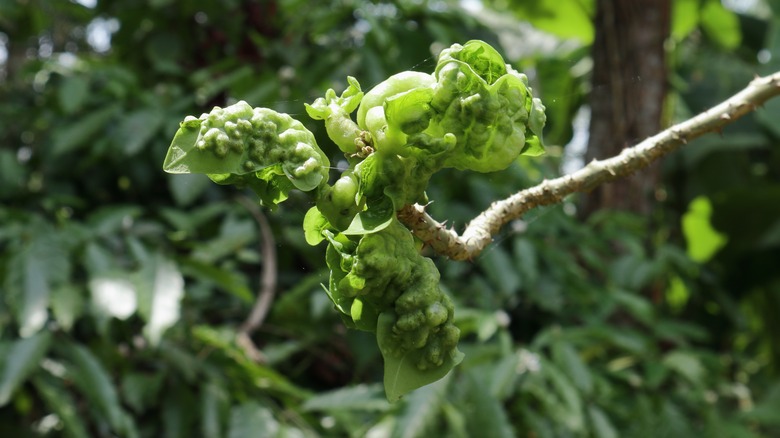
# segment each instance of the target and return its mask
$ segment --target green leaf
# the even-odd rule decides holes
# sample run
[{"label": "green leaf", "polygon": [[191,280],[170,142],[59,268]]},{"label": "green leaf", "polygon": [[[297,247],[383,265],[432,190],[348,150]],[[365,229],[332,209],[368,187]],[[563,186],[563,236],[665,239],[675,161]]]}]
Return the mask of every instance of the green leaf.
[{"label": "green leaf", "polygon": [[425,437],[429,436],[441,413],[443,404],[450,379],[446,377],[436,382],[421,388],[412,393],[406,398],[404,406],[397,416],[397,420],[391,438],[404,438]]},{"label": "green leaf", "polygon": [[223,425],[227,416],[227,412],[229,408],[230,397],[226,390],[222,386],[212,380],[204,386],[201,395],[201,414],[200,419],[202,435],[205,438],[220,438],[224,436]]},{"label": "green leaf", "polygon": [[630,314],[638,320],[650,326],[655,320],[655,308],[649,300],[640,295],[634,293],[630,293],[622,290],[616,290],[612,295],[616,302],[626,309],[627,309]]},{"label": "green leaf", "polygon": [[381,313],[378,319],[377,328],[377,341],[384,358],[384,385],[387,398],[391,403],[397,401],[404,395],[416,389],[434,382],[445,376],[450,370],[461,362],[465,355],[456,349],[454,354],[446,358],[443,364],[439,367],[425,370],[419,370],[416,366],[418,351],[409,351],[400,356],[384,353],[394,347],[388,344],[391,340],[391,333],[395,318],[390,313]]},{"label": "green leaf", "polygon": [[688,207],[688,211],[682,216],[682,230],[685,237],[688,248],[688,254],[690,258],[697,262],[704,263],[713,257],[726,243],[728,239],[726,235],[720,233],[713,228],[711,222],[712,210],[712,205],[709,199],[703,196],[699,196],[691,201]]},{"label": "green leaf", "polygon": [[7,350],[7,354],[0,358],[0,365],[2,366],[0,374],[0,407],[5,406],[11,399],[16,390],[39,365],[42,358],[46,355],[51,341],[51,337],[50,333],[44,331],[25,339],[13,341]]},{"label": "green leaf", "polygon": [[55,289],[50,297],[50,305],[54,318],[62,329],[67,332],[71,330],[76,320],[83,314],[85,307],[84,293],[81,289],[69,284]]},{"label": "green leaf", "polygon": [[521,285],[521,279],[517,271],[514,267],[511,259],[505,250],[499,246],[495,246],[482,253],[478,259],[478,263],[481,269],[484,270],[487,277],[498,293],[505,297],[509,297],[513,295]]},{"label": "green leaf", "polygon": [[13,195],[23,190],[27,179],[27,170],[17,158],[16,153],[6,149],[0,150],[0,199]]},{"label": "green leaf", "polygon": [[120,404],[117,390],[109,374],[104,366],[92,352],[83,346],[73,343],[63,344],[61,350],[72,363],[69,374],[77,388],[84,394],[89,402],[100,412],[101,416],[110,426],[114,432],[122,435],[126,428],[126,414]]},{"label": "green leaf", "polygon": [[51,377],[45,378],[36,378],[32,380],[36,390],[51,411],[59,417],[63,425],[63,430],[68,437],[73,438],[89,438],[90,436],[82,415],[77,409],[78,404],[71,395],[69,391],[57,380]]},{"label": "green leaf", "polygon": [[180,302],[184,294],[184,280],[176,264],[159,253],[150,260],[140,274],[139,285],[137,290],[139,314],[145,319],[147,323],[144,328],[144,333],[152,346],[158,346],[164,332],[179,320],[180,308]]},{"label": "green leaf", "polygon": [[467,426],[470,432],[470,436],[479,436],[499,438],[510,438],[516,436],[508,417],[501,402],[489,392],[489,388],[483,384],[484,380],[474,370],[470,370],[466,375],[465,383],[466,387],[466,398],[469,402],[462,409],[469,419]]},{"label": "green leaf", "polygon": [[69,239],[67,232],[56,231],[47,224],[37,221],[32,221],[16,231],[25,237],[21,244],[13,246],[5,259],[7,264],[3,270],[5,292],[4,297],[11,313],[16,319],[20,337],[28,337],[43,329],[49,318],[48,309],[52,286],[66,282],[70,276],[69,248],[77,238]]},{"label": "green leaf", "polygon": [[58,100],[63,113],[70,115],[82,108],[89,94],[89,79],[81,75],[72,75],[64,78],[57,91]]},{"label": "green leaf", "polygon": [[53,136],[52,155],[55,156],[71,152],[90,145],[89,140],[96,136],[100,130],[106,128],[111,120],[118,113],[120,109],[118,105],[109,105],[80,118],[76,122],[70,123],[56,130]]},{"label": "green leaf", "polygon": [[186,385],[177,385],[167,391],[162,395],[161,410],[161,419],[165,438],[187,438],[193,436],[193,427],[197,418],[197,402],[191,388]]},{"label": "green leaf", "polygon": [[181,207],[188,206],[193,202],[204,192],[211,182],[208,177],[200,174],[183,174],[179,175],[171,175],[168,179],[168,186],[176,204]]},{"label": "green leaf", "polygon": [[539,277],[539,258],[535,245],[527,238],[523,237],[518,239],[514,242],[513,251],[513,255],[521,280],[524,280],[525,284],[530,285],[536,282]]},{"label": "green leaf", "polygon": [[585,395],[589,395],[593,389],[593,379],[590,371],[577,352],[568,342],[560,341],[553,344],[553,356],[555,361],[564,371],[570,378],[580,391]]},{"label": "green leaf", "polygon": [[488,383],[489,392],[499,400],[505,400],[513,395],[516,389],[516,383],[521,373],[518,372],[519,367],[520,353],[506,354],[495,363],[491,363],[486,369],[489,374],[486,379]]},{"label": "green leaf", "polygon": [[384,396],[382,387],[379,385],[371,385],[361,384],[353,386],[341,388],[335,390],[319,393],[305,401],[301,407],[306,411],[327,411],[338,410],[361,411],[385,411],[391,408]]},{"label": "green leaf", "polygon": [[[193,328],[192,333],[197,340],[223,352],[240,366],[245,376],[255,382],[262,382],[264,390],[270,393],[299,398],[307,398],[309,394],[293,384],[284,376],[270,367],[260,364],[246,357],[245,352],[235,344],[236,334],[234,330],[224,329],[218,330],[206,325],[201,325]],[[181,369],[190,373],[193,380],[197,377],[192,370],[192,362],[197,362],[197,358],[179,351],[180,358],[176,359]],[[165,351],[171,348],[166,346]]]},{"label": "green leaf", "polygon": [[559,402],[555,406],[551,406],[552,409],[550,413],[559,421],[563,423],[567,428],[573,431],[580,431],[584,429],[585,425],[585,421],[582,403],[582,399],[579,393],[569,377],[559,368],[554,364],[547,360],[542,360],[541,371],[547,378],[552,388],[559,398]]},{"label": "green leaf", "polygon": [[123,115],[117,131],[116,141],[119,145],[126,156],[130,157],[135,155],[142,151],[144,147],[158,132],[166,120],[160,110],[156,108],[145,108]]},{"label": "green leaf", "polygon": [[280,429],[280,424],[273,416],[269,409],[255,402],[246,402],[231,409],[228,435],[227,438],[265,437],[275,437]]},{"label": "green leaf", "polygon": [[191,258],[183,258],[180,262],[184,274],[194,277],[199,281],[208,285],[213,282],[219,287],[230,293],[245,303],[251,303],[254,299],[252,291],[248,284],[246,279],[241,273],[229,268],[224,268],[205,261],[196,260]]},{"label": "green leaf", "polygon": [[588,414],[594,438],[617,438],[620,436],[607,415],[598,407],[594,405],[588,406]]},{"label": "green leaf", "polygon": [[392,222],[395,217],[395,209],[391,197],[383,196],[376,202],[367,202],[367,209],[358,213],[350,224],[348,228],[341,233],[348,235],[361,235],[374,233],[382,230],[388,227]]},{"label": "green leaf", "polygon": [[736,14],[727,9],[722,5],[720,0],[707,0],[700,12],[700,16],[701,26],[707,36],[722,48],[730,50],[736,49],[741,44],[742,34],[738,18]]},{"label": "green leaf", "polygon": [[88,216],[87,224],[96,236],[107,236],[119,233],[127,227],[128,220],[131,222],[141,216],[143,209],[138,205],[118,205],[114,204],[96,209]]},{"label": "green leaf", "polygon": [[122,400],[134,411],[139,414],[154,406],[159,402],[160,392],[166,374],[158,372],[152,373],[128,372],[122,376],[121,383]]},{"label": "green leaf", "polygon": [[675,0],[672,4],[672,24],[671,35],[678,41],[682,40],[698,27],[700,16],[700,0]]},{"label": "green leaf", "polygon": [[517,15],[527,20],[536,28],[549,32],[562,38],[575,38],[585,45],[591,44],[594,37],[594,30],[592,22],[592,15],[595,2],[588,0],[581,0],[567,4],[565,8],[558,0],[539,0],[531,2],[519,0],[512,0],[509,5]]},{"label": "green leaf", "polygon": [[465,414],[451,403],[445,402],[442,406],[443,415],[446,422],[448,431],[451,435],[452,438],[468,438],[469,436],[466,426],[467,423]]},{"label": "green leaf", "polygon": [[305,239],[308,244],[312,246],[316,246],[325,239],[322,232],[330,226],[329,222],[316,206],[314,206],[308,210],[303,221],[303,226]]},{"label": "green leaf", "polygon": [[36,333],[43,328],[48,318],[48,307],[50,295],[50,289],[48,277],[50,268],[46,262],[48,258],[39,256],[32,247],[25,252],[24,263],[24,276],[22,304],[18,317],[19,321],[19,332],[21,337],[28,337]]},{"label": "green leaf", "polygon": [[695,385],[702,385],[706,374],[706,370],[697,356],[691,352],[680,350],[674,350],[667,354],[663,359],[663,364],[672,369]]},{"label": "green leaf", "polygon": [[233,215],[228,215],[223,221],[220,227],[219,235],[215,238],[198,246],[192,253],[191,258],[207,263],[214,263],[225,257],[233,254],[237,251],[246,246],[255,240],[257,235],[256,231],[258,226],[250,219],[240,219]]}]

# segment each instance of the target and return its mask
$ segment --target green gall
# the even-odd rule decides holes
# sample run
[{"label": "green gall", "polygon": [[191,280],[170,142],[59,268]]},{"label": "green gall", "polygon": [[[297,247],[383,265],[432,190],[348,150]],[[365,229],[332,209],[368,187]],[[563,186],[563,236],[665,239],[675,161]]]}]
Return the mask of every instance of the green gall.
[{"label": "green gall", "polygon": [[331,200],[337,208],[349,208],[356,204],[356,196],[358,192],[358,184],[357,179],[352,173],[343,175],[334,183],[332,191]]},{"label": "green gall", "polygon": [[398,94],[420,87],[431,86],[435,81],[432,75],[426,73],[410,71],[406,71],[394,75],[377,85],[365,94],[358,109],[357,116],[357,124],[362,128],[367,130],[366,120],[366,116],[369,110],[376,107],[382,107],[387,99]]},{"label": "green gall", "polygon": [[339,98],[333,89],[328,90],[324,98],[318,98],[311,104],[305,104],[306,112],[312,119],[325,121],[326,132],[331,140],[345,153],[353,154],[357,152],[356,139],[360,137],[361,130],[355,122],[351,119],[350,115],[359,105],[363,97],[363,93],[357,80],[353,77],[348,77],[349,85]]},{"label": "green gall", "polygon": [[328,157],[318,148],[312,133],[291,116],[240,102],[225,108],[215,107],[210,113],[183,119],[165,159],[164,170],[173,173],[205,173],[216,183],[252,188],[264,204],[272,207],[286,199],[292,188],[310,192],[315,202],[303,220],[305,241],[313,246],[327,240],[326,260],[330,275],[325,291],[348,327],[375,333],[385,366],[384,383],[388,399],[393,402],[409,391],[440,379],[464,358],[457,346],[461,331],[453,324],[454,305],[439,287],[439,273],[433,261],[420,255],[418,243],[397,218],[397,211],[409,204],[427,202],[426,187],[433,174],[444,168],[490,172],[506,169],[518,156],[543,154],[542,134],[546,120],[544,104],[534,97],[526,76],[512,69],[495,49],[483,41],[470,41],[463,45],[455,44],[441,52],[433,74],[408,71],[393,75],[364,94],[355,78],[349,77],[347,87],[339,96],[332,88],[305,108],[311,118],[324,121],[328,136],[344,154],[348,169],[330,186]]},{"label": "green gall", "polygon": [[305,191],[312,191],[327,181],[329,161],[317,145],[313,135],[298,121],[287,115],[265,108],[253,108],[243,101],[225,108],[215,107],[212,111],[197,118],[189,116],[182,123],[170,146],[163,165],[164,170],[170,173],[203,173],[219,184],[228,184],[252,188],[266,205],[273,206],[287,198],[287,192],[293,188]]},{"label": "green gall", "polygon": [[448,318],[450,316],[447,308],[440,302],[434,302],[425,309],[425,319],[430,326],[437,326],[443,324]]}]

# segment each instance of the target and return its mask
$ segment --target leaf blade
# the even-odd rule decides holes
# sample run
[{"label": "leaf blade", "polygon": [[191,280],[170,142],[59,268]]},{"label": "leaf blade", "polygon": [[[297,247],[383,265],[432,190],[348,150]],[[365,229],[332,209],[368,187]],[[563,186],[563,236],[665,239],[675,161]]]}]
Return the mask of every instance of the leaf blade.
[{"label": "leaf blade", "polygon": [[41,332],[37,334],[27,338],[14,341],[8,349],[8,353],[2,362],[2,372],[0,375],[0,407],[6,405],[11,399],[16,390],[35,369],[48,350],[51,340],[51,336],[49,332]]}]

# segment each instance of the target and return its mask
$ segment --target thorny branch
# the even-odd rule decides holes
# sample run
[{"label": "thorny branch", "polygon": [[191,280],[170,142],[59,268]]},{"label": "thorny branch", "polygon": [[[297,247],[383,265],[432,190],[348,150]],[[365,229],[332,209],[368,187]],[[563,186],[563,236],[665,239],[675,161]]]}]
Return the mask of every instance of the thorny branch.
[{"label": "thorny branch", "polygon": [[261,250],[263,265],[261,276],[261,286],[255,303],[248,317],[240,327],[237,334],[237,344],[243,348],[248,357],[258,362],[265,362],[265,357],[252,341],[251,336],[263,323],[274,298],[277,280],[277,261],[274,236],[267,219],[253,201],[245,197],[239,197],[238,201],[252,214],[258,224],[261,234]]},{"label": "thorny branch", "polygon": [[744,89],[718,105],[688,120],[675,125],[641,142],[633,147],[625,149],[618,155],[604,160],[595,160],[574,173],[550,180],[546,180],[535,186],[521,191],[503,200],[497,201],[469,223],[462,235],[438,222],[427,214],[422,206],[416,204],[403,207],[398,213],[399,219],[421,240],[440,254],[456,260],[471,260],[492,242],[492,237],[504,225],[536,207],[561,202],[566,196],[576,192],[586,192],[603,183],[617,179],[638,171],[690,141],[709,132],[720,132],[722,128],[756,109],[768,100],[780,94],[780,71],[769,76],[756,78]]}]

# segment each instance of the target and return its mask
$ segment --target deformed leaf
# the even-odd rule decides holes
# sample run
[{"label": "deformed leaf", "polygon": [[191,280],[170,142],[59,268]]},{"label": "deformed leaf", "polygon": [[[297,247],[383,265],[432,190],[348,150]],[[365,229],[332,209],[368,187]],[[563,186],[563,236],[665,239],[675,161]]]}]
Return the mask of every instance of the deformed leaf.
[{"label": "deformed leaf", "polygon": [[311,191],[327,180],[328,157],[318,147],[313,134],[298,121],[288,115],[265,108],[253,108],[243,101],[225,108],[216,107],[208,114],[204,114],[197,118],[189,116],[181,124],[170,146],[162,167],[168,173],[199,173],[206,174],[217,183],[251,187],[267,205],[274,205],[286,199],[288,191],[294,188],[304,191]]},{"label": "deformed leaf", "polygon": [[399,356],[386,353],[394,347],[388,344],[391,340],[391,333],[395,318],[390,314],[384,313],[379,316],[377,326],[377,340],[384,359],[384,383],[387,399],[391,402],[397,401],[404,395],[416,389],[434,382],[444,377],[448,372],[462,361],[464,354],[456,349],[453,354],[445,358],[444,362],[440,367],[421,370],[416,365],[420,352],[416,350],[409,351]]},{"label": "deformed leaf", "polygon": [[358,213],[353,220],[347,229],[341,232],[346,235],[360,235],[374,233],[382,230],[388,227],[392,222],[395,217],[395,210],[391,198],[383,196],[377,203],[368,203],[367,209]]}]

